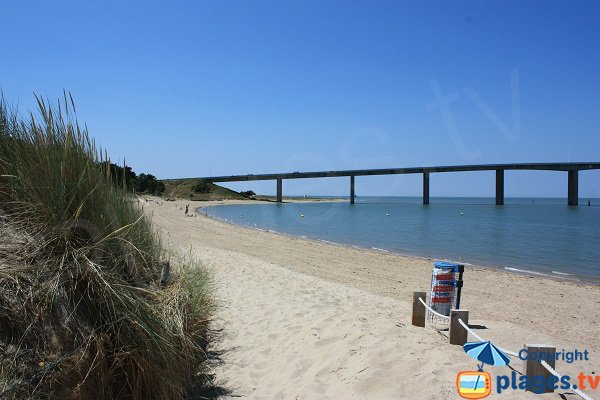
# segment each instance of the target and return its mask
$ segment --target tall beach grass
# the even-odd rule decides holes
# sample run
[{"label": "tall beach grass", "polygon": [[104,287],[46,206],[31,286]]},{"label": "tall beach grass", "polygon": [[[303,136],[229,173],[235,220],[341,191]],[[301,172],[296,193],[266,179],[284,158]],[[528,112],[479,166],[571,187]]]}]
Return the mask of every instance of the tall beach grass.
[{"label": "tall beach grass", "polygon": [[110,174],[109,161],[94,144],[85,128],[78,125],[74,102],[67,94],[54,107],[38,97],[39,113],[23,118],[8,108],[4,99],[0,100],[0,352],[0,398],[89,399],[182,399],[202,375],[206,333],[212,307],[208,274],[202,266],[190,259],[179,259],[169,286],[160,285],[161,263],[169,257],[156,234],[148,217],[144,216],[133,196],[114,184]]}]

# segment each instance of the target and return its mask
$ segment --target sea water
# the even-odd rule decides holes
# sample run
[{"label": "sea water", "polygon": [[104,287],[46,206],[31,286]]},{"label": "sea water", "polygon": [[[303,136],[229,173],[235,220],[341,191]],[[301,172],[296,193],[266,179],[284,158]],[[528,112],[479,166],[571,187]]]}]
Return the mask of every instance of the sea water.
[{"label": "sea water", "polygon": [[344,202],[333,202],[236,205],[209,207],[204,209],[210,216],[233,223],[254,228],[377,250],[478,265],[499,267],[516,272],[522,272],[574,279],[584,279],[600,283],[600,199],[591,199],[591,206],[587,207],[588,199],[580,199],[580,207],[568,207],[565,199],[531,198],[505,198],[505,206],[495,206],[493,198],[431,198],[431,205],[421,205],[421,197],[358,197],[354,205]]}]

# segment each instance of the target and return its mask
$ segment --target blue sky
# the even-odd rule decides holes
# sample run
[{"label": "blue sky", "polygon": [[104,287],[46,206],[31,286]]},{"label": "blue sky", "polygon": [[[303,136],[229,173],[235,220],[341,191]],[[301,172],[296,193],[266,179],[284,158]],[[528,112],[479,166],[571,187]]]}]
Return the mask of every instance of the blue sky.
[{"label": "blue sky", "polygon": [[[34,108],[33,92],[53,99],[61,96],[63,88],[70,91],[76,100],[79,118],[115,161],[124,158],[139,172],[149,172],[163,178],[336,169],[517,162],[600,161],[600,3],[589,1],[453,1],[449,2],[337,1],[42,2],[0,0],[0,84],[7,100],[24,112]],[[566,173],[506,172],[506,196],[566,196]],[[431,196],[493,196],[494,173],[432,174]],[[357,195],[419,195],[421,190],[421,176],[357,177]],[[284,181],[284,194],[348,194],[348,178]],[[581,172],[580,197],[600,197],[600,172]],[[274,182],[231,184],[234,189],[274,193]]]}]

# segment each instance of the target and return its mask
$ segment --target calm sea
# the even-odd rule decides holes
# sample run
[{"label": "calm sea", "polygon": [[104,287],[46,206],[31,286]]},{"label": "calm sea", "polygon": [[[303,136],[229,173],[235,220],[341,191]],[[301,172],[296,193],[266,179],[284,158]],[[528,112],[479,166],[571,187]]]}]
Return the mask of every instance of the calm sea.
[{"label": "calm sea", "polygon": [[567,207],[566,199],[530,198],[506,198],[504,206],[494,206],[494,198],[431,198],[431,206],[422,206],[420,197],[358,197],[354,206],[346,202],[328,203],[299,203],[219,206],[204,208],[210,216],[236,224],[315,239],[385,251],[508,269],[517,272],[528,272],[566,278],[591,280],[600,284],[600,199],[591,199],[591,206],[587,207],[588,199],[580,199],[580,207]]}]

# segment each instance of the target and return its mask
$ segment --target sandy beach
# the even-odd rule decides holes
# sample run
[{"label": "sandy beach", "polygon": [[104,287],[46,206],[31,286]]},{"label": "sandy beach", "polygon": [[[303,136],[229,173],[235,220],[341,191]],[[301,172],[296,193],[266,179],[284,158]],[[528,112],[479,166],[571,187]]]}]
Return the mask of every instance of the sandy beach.
[{"label": "sandy beach", "polygon": [[[222,352],[220,362],[214,364],[215,383],[229,392],[226,396],[265,399],[361,398],[366,399],[456,399],[455,375],[462,370],[476,370],[476,362],[465,354],[462,348],[448,344],[447,332],[411,326],[412,291],[428,291],[433,260],[342,246],[235,226],[197,214],[191,217],[184,216],[185,201],[169,202],[147,196],[141,202],[159,229],[166,244],[175,251],[192,253],[212,269],[219,308],[212,326],[222,333],[211,341],[211,351]],[[597,373],[600,365],[600,346],[597,341],[600,317],[600,287],[514,274],[484,267],[466,267],[462,306],[470,311],[470,323],[481,337],[516,352],[525,344],[543,343],[555,345],[558,350],[589,350],[590,360],[571,364],[558,360],[556,366],[560,374]],[[510,399],[543,398],[578,398],[569,391],[559,390],[554,394],[539,395],[509,390],[497,395],[495,388],[490,397]],[[485,367],[493,375],[509,375],[512,371],[505,367]],[[194,202],[189,208],[220,204],[229,202]],[[522,360],[515,360],[510,364],[518,372],[523,370]]]}]

